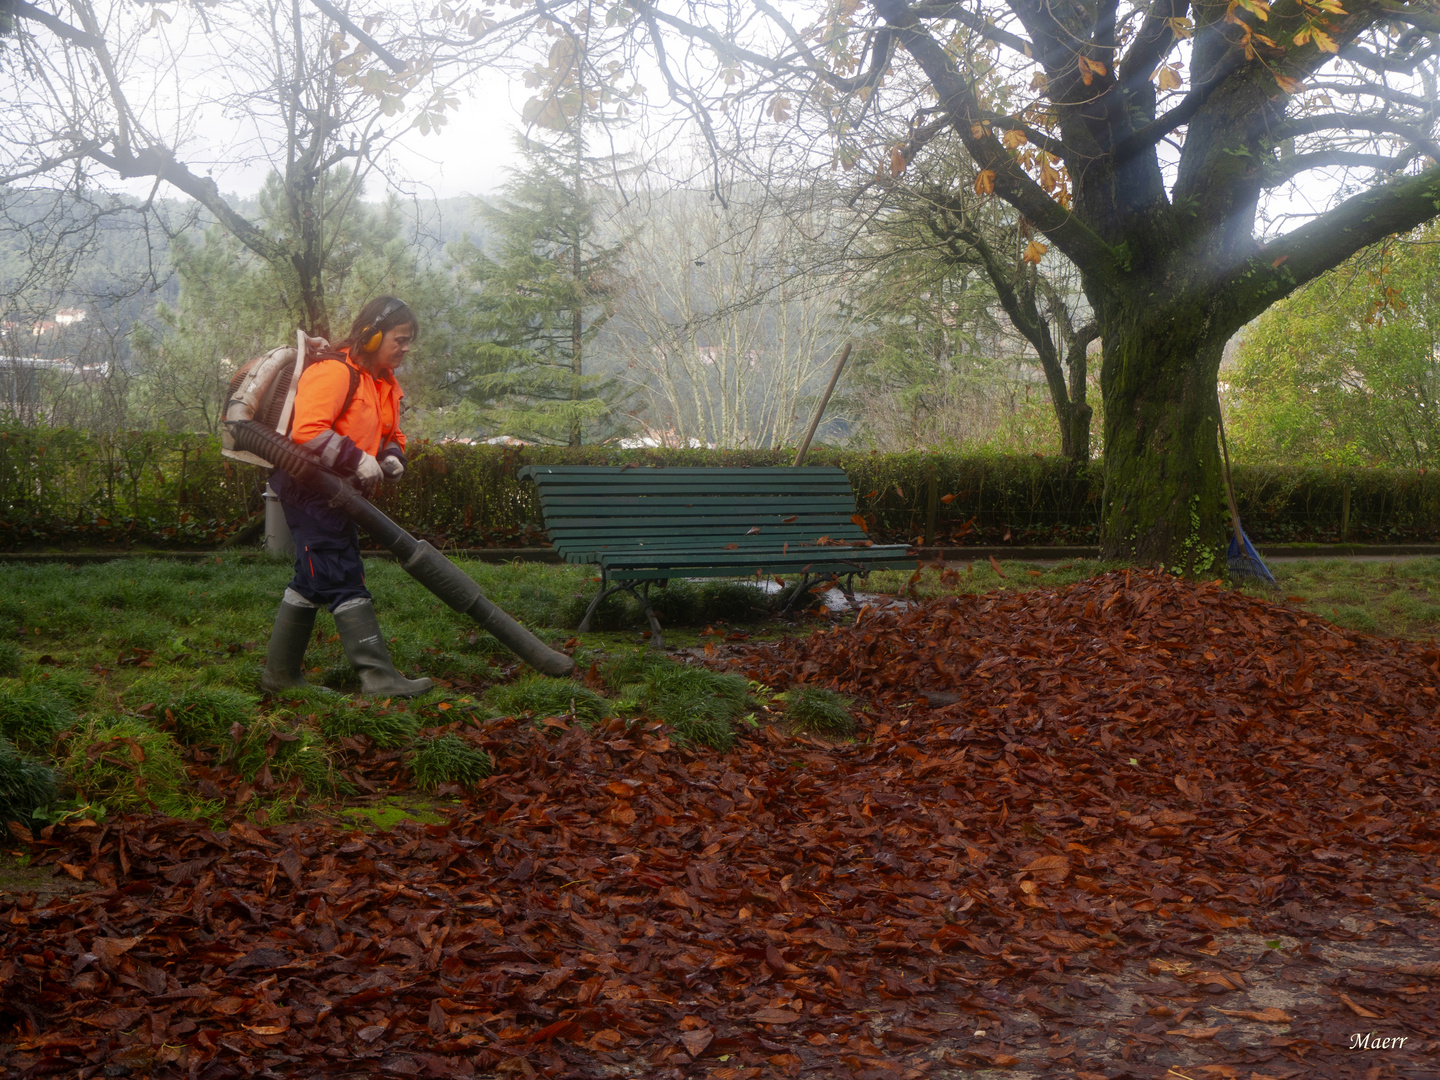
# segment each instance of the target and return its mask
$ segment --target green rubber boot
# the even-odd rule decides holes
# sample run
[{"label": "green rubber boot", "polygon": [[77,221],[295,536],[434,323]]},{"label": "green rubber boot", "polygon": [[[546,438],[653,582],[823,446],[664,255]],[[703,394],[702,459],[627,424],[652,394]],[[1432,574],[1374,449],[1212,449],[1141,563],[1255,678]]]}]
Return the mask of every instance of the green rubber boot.
[{"label": "green rubber boot", "polygon": [[308,685],[303,677],[303,661],[314,626],[317,610],[315,606],[306,604],[298,595],[293,598],[302,602],[294,603],[288,589],[287,594],[280,605],[268,644],[265,668],[261,678],[262,688],[272,693]]},{"label": "green rubber boot", "polygon": [[415,697],[431,689],[434,684],[428,677],[415,680],[405,678],[395,669],[379,626],[373,605],[369,600],[355,599],[344,603],[334,611],[335,624],[347,657],[359,674],[363,693],[378,697]]}]

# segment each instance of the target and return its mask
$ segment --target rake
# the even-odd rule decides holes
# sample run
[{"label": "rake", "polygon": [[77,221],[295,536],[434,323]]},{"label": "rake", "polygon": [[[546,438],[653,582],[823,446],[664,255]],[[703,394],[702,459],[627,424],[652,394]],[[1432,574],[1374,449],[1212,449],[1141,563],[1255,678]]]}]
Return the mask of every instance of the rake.
[{"label": "rake", "polygon": [[1227,552],[1227,566],[1230,572],[1238,578],[1253,578],[1278,589],[1278,584],[1242,528],[1232,482],[1229,456],[1222,415],[1219,419],[1219,432],[1223,457],[1226,490],[1233,528],[1233,534]]}]

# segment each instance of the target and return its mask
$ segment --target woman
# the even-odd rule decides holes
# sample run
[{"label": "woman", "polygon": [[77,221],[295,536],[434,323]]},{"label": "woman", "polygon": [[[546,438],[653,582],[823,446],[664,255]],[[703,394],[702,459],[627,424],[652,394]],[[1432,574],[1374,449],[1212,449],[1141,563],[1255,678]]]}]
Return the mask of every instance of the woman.
[{"label": "woman", "polygon": [[[353,476],[367,495],[383,480],[398,481],[406,471],[405,438],[398,425],[401,390],[393,375],[419,334],[418,318],[401,299],[382,295],[365,304],[354,322],[349,336],[305,369],[298,383],[290,437],[332,470]],[[365,583],[356,525],[280,469],[271,476],[271,487],[279,497],[296,546],[295,576],[285,591],[270,638],[262,687],[271,692],[304,685],[303,660],[319,605],[331,610],[346,656],[358,672],[363,692],[374,696],[413,697],[432,688],[431,679],[410,680],[400,675],[393,665]]]}]

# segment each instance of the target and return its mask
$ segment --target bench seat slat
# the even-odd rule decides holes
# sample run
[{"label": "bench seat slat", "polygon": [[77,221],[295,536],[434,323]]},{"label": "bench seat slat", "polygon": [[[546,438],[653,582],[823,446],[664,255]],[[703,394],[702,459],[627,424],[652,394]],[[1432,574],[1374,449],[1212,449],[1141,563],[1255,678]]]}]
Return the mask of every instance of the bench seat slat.
[{"label": "bench seat slat", "polygon": [[882,553],[863,559],[827,557],[804,560],[753,558],[737,562],[699,559],[681,564],[602,565],[611,580],[622,581],[664,580],[669,578],[742,577],[808,572],[813,574],[850,573],[880,569],[914,569],[916,556],[907,556],[902,548],[899,554],[886,556]]},{"label": "bench seat slat", "polygon": [[685,554],[699,550],[754,557],[756,553],[773,553],[783,556],[803,557],[828,552],[868,552],[868,547],[808,544],[737,544],[733,547],[709,546],[697,548],[696,544],[616,544],[610,547],[603,544],[584,544],[561,553],[566,562],[599,562],[603,560],[634,556],[640,559],[667,559],[675,554]]},{"label": "bench seat slat", "polygon": [[547,488],[562,489],[587,485],[600,485],[610,487],[633,487],[646,490],[663,490],[678,488],[694,490],[721,487],[804,490],[814,487],[832,488],[849,484],[848,477],[840,470],[823,469],[802,475],[755,472],[743,470],[726,474],[686,475],[679,471],[649,473],[639,470],[623,473],[593,474],[560,474],[538,477]]},{"label": "bench seat slat", "polygon": [[[686,529],[698,531],[731,531],[743,534],[756,527],[766,534],[791,533],[795,532],[826,536],[838,527],[855,531],[859,528],[849,516],[825,515],[790,515],[797,519],[792,521],[772,516],[760,517],[736,514],[717,516],[693,514],[677,515],[664,521],[667,528]],[[553,532],[579,532],[589,529],[637,532],[654,531],[654,521],[628,516],[606,517],[584,516],[546,517],[547,527]]]},{"label": "bench seat slat", "polygon": [[802,483],[811,478],[829,476],[846,477],[844,470],[836,466],[810,466],[799,468],[784,466],[600,466],[532,465],[522,467],[518,474],[521,480],[530,480],[578,477],[625,477],[676,478],[688,483],[703,482],[713,478],[760,477],[783,478],[792,483]]},{"label": "bench seat slat", "polygon": [[653,486],[590,481],[561,485],[548,485],[542,494],[542,498],[573,496],[594,498],[630,495],[643,495],[655,498],[678,498],[691,497],[710,498],[733,494],[765,499],[778,499],[801,496],[831,496],[853,501],[853,493],[837,482],[817,485],[783,487],[777,484],[751,483],[727,483],[723,485],[684,485],[680,484]]},{"label": "bench seat slat", "polygon": [[777,550],[768,552],[719,551],[711,550],[681,552],[675,551],[656,554],[630,553],[601,554],[599,564],[607,568],[653,566],[679,567],[704,564],[736,566],[776,563],[796,565],[819,561],[840,562],[867,562],[903,559],[908,549],[902,545],[887,545],[880,548],[850,548],[830,547],[783,553]]},{"label": "bench seat slat", "polygon": [[[813,549],[825,547],[814,533],[792,535],[762,536],[712,534],[690,534],[678,536],[591,533],[577,536],[552,535],[552,543],[560,553],[587,550],[603,551],[640,550],[682,550],[729,549],[726,545],[734,545],[742,550],[758,550]],[[866,546],[866,537],[852,529],[848,533],[832,532],[828,539],[860,547]]]},{"label": "bench seat slat", "polygon": [[631,494],[611,496],[602,499],[587,495],[543,496],[540,503],[548,515],[553,512],[563,515],[567,511],[601,511],[608,517],[641,510],[654,514],[669,514],[692,509],[703,513],[747,512],[754,516],[777,516],[801,511],[816,513],[854,514],[854,500],[842,495],[792,495],[787,498],[762,498],[739,493],[728,493],[711,497],[699,497],[693,494],[665,496]]},{"label": "bench seat slat", "polygon": [[[567,548],[587,547],[624,549],[721,549],[732,543],[745,549],[766,550],[783,550],[786,545],[793,548],[824,547],[814,534],[769,537],[725,536],[712,534],[706,535],[693,534],[682,536],[643,536],[600,534],[555,538],[554,543],[564,543]],[[855,546],[864,546],[865,537],[860,535],[842,535],[837,533],[830,536],[832,541],[842,541]]]}]

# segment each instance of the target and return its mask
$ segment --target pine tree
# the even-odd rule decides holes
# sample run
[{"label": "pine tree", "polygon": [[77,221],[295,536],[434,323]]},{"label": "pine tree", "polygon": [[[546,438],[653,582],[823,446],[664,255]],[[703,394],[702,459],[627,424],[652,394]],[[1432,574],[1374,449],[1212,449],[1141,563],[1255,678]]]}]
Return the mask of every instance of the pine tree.
[{"label": "pine tree", "polygon": [[617,379],[597,374],[590,348],[613,312],[614,270],[624,242],[607,243],[599,226],[599,187],[590,182],[596,163],[586,158],[579,134],[568,131],[555,143],[521,139],[526,164],[503,189],[502,198],[479,207],[490,236],[486,251],[467,240],[451,250],[463,278],[472,288],[467,325],[474,343],[458,349],[457,383],[468,400],[478,407],[483,430],[493,435],[512,435],[534,441],[575,446],[604,439],[618,432],[622,419],[618,412],[625,395]]}]

